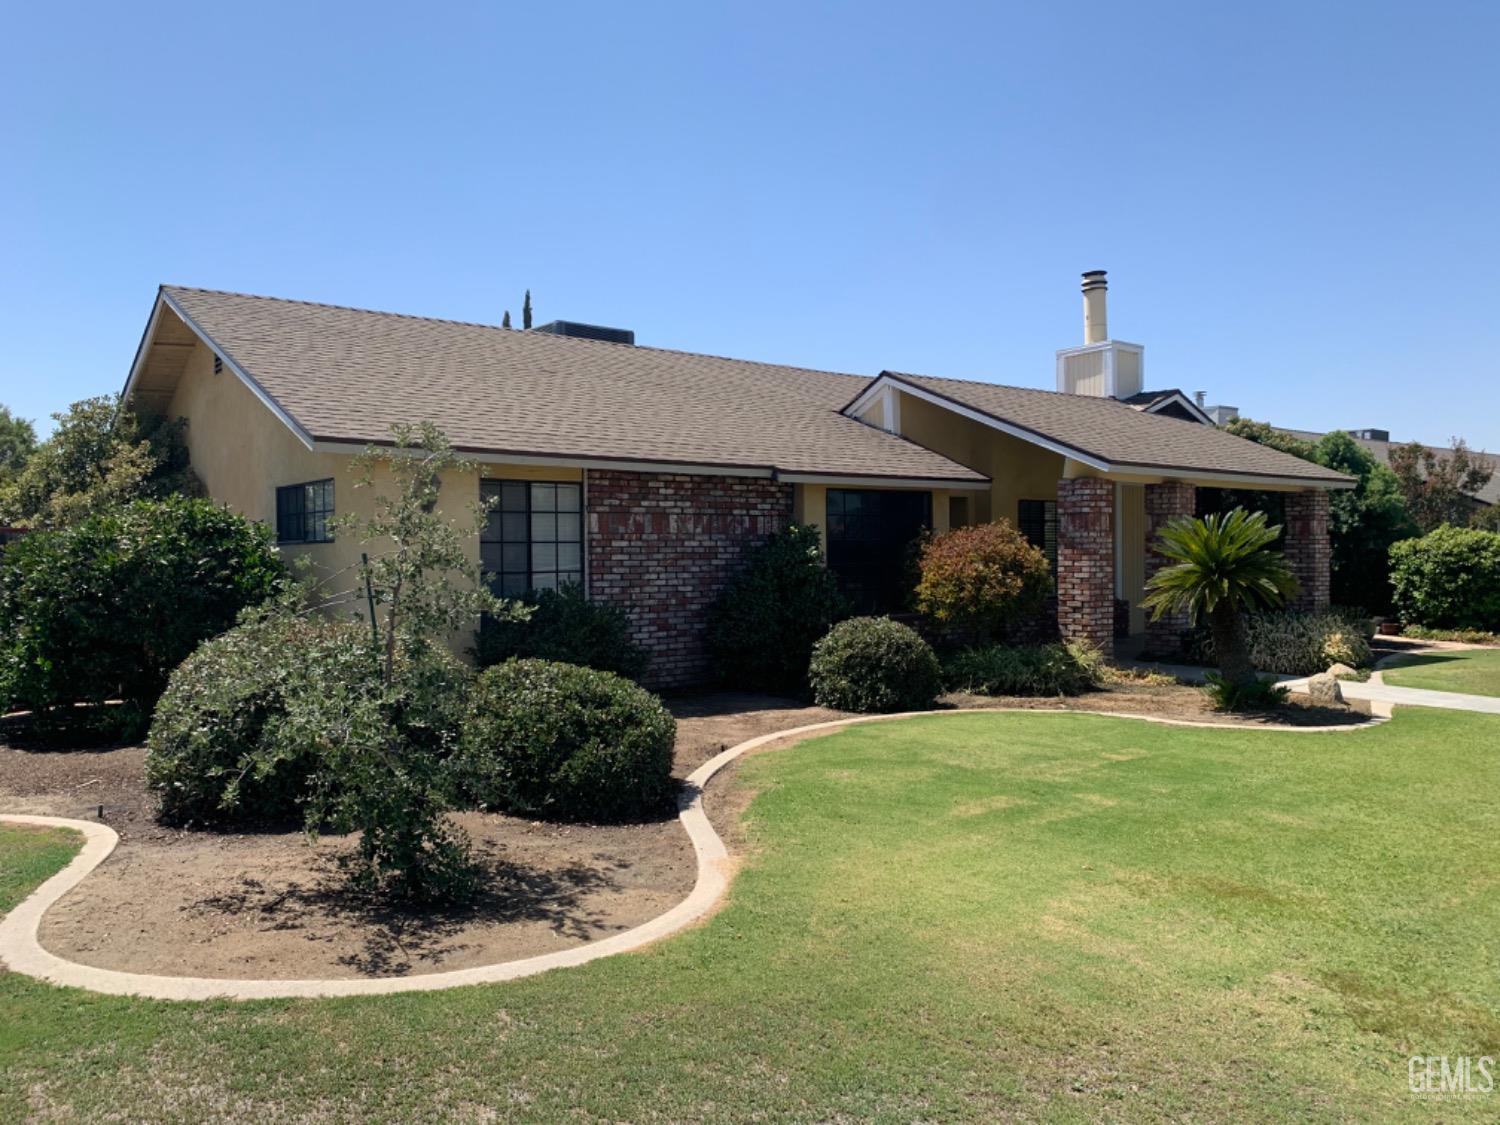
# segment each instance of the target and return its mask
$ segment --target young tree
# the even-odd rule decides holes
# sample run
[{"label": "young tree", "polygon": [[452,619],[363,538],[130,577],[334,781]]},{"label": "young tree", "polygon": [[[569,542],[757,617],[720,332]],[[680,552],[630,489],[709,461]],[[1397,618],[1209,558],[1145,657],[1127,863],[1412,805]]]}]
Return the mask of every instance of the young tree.
[{"label": "young tree", "polygon": [[1456,438],[1447,457],[1416,442],[1395,446],[1391,449],[1390,462],[1413,520],[1424,534],[1446,524],[1462,527],[1467,523],[1473,508],[1474,496],[1492,479],[1494,468],[1487,459],[1474,456],[1463,440]]},{"label": "young tree", "polygon": [[69,526],[102,508],[140,499],[158,499],[175,494],[201,496],[202,488],[190,467],[184,436],[186,421],[140,416],[120,409],[115,396],[101,396],[74,403],[66,413],[53,415],[58,424],[52,436],[35,448],[14,480],[0,490],[0,521],[43,529]]},{"label": "young tree", "polygon": [[0,405],[0,480],[12,477],[19,472],[36,447],[35,431],[31,422],[16,416],[6,407]]},{"label": "young tree", "polygon": [[477,500],[468,506],[473,520],[466,526],[436,509],[444,475],[472,471],[434,425],[393,427],[394,449],[369,449],[356,460],[360,488],[374,486],[377,472],[388,470],[395,489],[375,496],[372,515],[342,517],[334,526],[356,534],[371,548],[362,561],[356,593],[367,593],[372,635],[368,659],[354,661],[347,672],[294,693],[285,722],[298,725],[321,744],[320,762],[307,812],[310,830],[321,824],[361,834],[354,871],[356,882],[418,901],[458,900],[475,890],[475,874],[466,836],[444,819],[454,795],[447,763],[455,744],[466,670],[445,652],[443,640],[458,631],[472,632],[483,612],[508,617],[511,607],[490,594],[466,546],[483,527],[486,508]]},{"label": "young tree", "polygon": [[1281,554],[1271,549],[1281,528],[1267,525],[1265,514],[1238,509],[1201,518],[1178,517],[1162,529],[1155,550],[1174,561],[1151,578],[1143,604],[1157,620],[1166,613],[1186,613],[1194,623],[1207,619],[1224,680],[1236,690],[1253,690],[1260,683],[1250,658],[1245,613],[1260,607],[1277,608],[1297,591],[1297,583]]},{"label": "young tree", "polygon": [[523,330],[531,330],[533,322],[533,314],[530,290],[528,288],[525,293],[522,312],[523,326]]},{"label": "young tree", "polygon": [[512,324],[510,311],[508,309],[504,311],[501,327],[508,329],[512,328]]}]

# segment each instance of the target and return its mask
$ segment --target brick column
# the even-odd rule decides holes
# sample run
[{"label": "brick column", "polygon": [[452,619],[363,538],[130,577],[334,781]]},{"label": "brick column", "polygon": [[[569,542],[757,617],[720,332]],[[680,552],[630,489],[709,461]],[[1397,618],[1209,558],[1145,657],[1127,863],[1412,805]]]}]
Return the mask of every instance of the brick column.
[{"label": "brick column", "polygon": [[1058,483],[1058,545],[1057,576],[1059,628],[1064,639],[1089,640],[1110,656],[1113,652],[1114,554],[1113,530],[1114,486],[1111,481],[1093,478],[1062,479]]},{"label": "brick column", "polygon": [[1301,588],[1291,607],[1300,611],[1325,611],[1330,603],[1329,495],[1325,490],[1310,490],[1287,494],[1285,504],[1285,527],[1284,550],[1286,559]]},{"label": "brick column", "polygon": [[[1196,508],[1196,487],[1178,481],[1144,486],[1144,501],[1146,517],[1145,579],[1148,584],[1158,571],[1171,564],[1170,560],[1153,549],[1159,533],[1172,520],[1181,516],[1194,516]],[[1174,653],[1180,648],[1182,635],[1190,628],[1190,621],[1186,612],[1164,614],[1158,621],[1148,612],[1147,617],[1148,649],[1154,654]]]}]

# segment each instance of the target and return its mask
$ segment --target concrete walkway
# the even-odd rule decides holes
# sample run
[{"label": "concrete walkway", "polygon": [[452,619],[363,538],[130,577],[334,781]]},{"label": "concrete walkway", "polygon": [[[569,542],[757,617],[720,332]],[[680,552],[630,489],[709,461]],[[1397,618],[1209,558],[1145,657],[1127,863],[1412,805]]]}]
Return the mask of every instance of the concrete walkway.
[{"label": "concrete walkway", "polygon": [[[1381,675],[1377,670],[1368,682],[1340,681],[1340,687],[1346,700],[1358,699],[1388,704],[1439,708],[1500,715],[1500,698],[1386,685],[1381,679]],[[1307,678],[1283,680],[1293,692],[1307,693]]]}]

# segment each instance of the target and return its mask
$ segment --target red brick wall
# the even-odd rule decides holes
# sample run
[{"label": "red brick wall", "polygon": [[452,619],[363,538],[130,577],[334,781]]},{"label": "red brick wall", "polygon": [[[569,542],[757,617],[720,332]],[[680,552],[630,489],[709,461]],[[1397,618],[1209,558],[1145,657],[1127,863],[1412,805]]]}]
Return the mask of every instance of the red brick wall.
[{"label": "red brick wall", "polygon": [[711,673],[704,638],[709,608],[739,565],[746,547],[764,539],[790,522],[793,505],[793,485],[757,478],[587,470],[588,587],[592,598],[624,607],[631,616],[634,636],[652,655],[646,681],[654,687],[672,687],[704,682]]},{"label": "red brick wall", "polygon": [[1291,607],[1303,611],[1325,610],[1329,607],[1331,550],[1329,538],[1329,495],[1325,490],[1294,492],[1286,496],[1284,552],[1287,561],[1301,588]]},{"label": "red brick wall", "polygon": [[1058,481],[1058,559],[1057,563],[1058,623],[1063,638],[1089,640],[1107,654],[1113,654],[1114,616],[1114,548],[1113,535],[1114,483],[1091,477]]},{"label": "red brick wall", "polygon": [[[1174,518],[1194,515],[1196,510],[1196,487],[1178,481],[1145,486],[1146,538],[1145,575],[1147,582],[1172,561],[1157,553],[1153,547],[1161,530]],[[1186,612],[1164,614],[1160,619],[1154,620],[1149,610],[1147,616],[1148,650],[1154,654],[1173,654],[1179,649],[1183,635],[1191,625]]]}]

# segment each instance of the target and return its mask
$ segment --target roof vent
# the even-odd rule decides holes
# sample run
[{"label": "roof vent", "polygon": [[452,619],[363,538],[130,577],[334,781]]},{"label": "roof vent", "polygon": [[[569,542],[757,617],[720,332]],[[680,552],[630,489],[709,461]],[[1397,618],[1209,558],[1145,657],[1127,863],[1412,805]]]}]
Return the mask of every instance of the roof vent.
[{"label": "roof vent", "polygon": [[536,327],[533,331],[561,336],[586,339],[628,345],[635,345],[635,335],[633,331],[624,329],[563,320],[556,320]]}]

